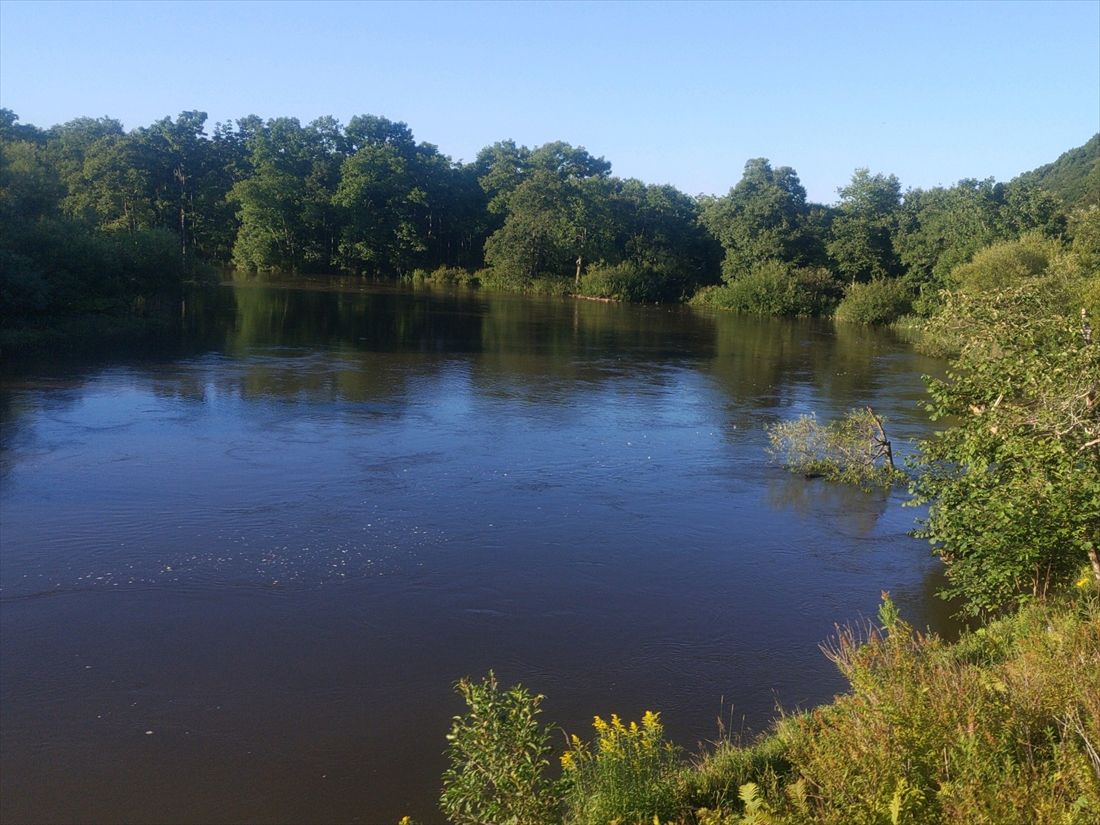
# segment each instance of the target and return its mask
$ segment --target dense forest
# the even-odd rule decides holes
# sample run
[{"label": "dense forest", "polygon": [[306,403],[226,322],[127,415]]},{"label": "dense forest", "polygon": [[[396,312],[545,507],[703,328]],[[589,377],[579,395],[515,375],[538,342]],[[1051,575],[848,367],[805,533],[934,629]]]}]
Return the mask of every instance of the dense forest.
[{"label": "dense forest", "polygon": [[690,196],[672,187],[613,177],[609,161],[561,141],[530,148],[505,140],[482,149],[472,163],[455,163],[430,143],[417,142],[407,125],[376,116],[354,116],[346,126],[327,116],[303,126],[296,118],[245,118],[207,130],[207,114],[192,110],[128,132],[114,118],[81,118],[47,129],[21,124],[13,111],[0,110],[0,304],[7,328],[45,325],[88,314],[143,315],[175,300],[182,282],[215,278],[218,269],[294,274],[344,273],[369,277],[416,279],[637,301],[686,301],[742,311],[784,315],[833,314],[863,322],[888,322],[903,314],[935,315],[943,288],[956,285],[953,273],[987,246],[1023,240],[1023,249],[1001,253],[1025,268],[1048,264],[1055,246],[1071,245],[1100,199],[1100,135],[1052,163],[1007,183],[967,178],[950,187],[903,190],[896,176],[857,169],[833,207],[809,202],[795,170],[758,158],[746,162],[743,175],[724,197]]}]

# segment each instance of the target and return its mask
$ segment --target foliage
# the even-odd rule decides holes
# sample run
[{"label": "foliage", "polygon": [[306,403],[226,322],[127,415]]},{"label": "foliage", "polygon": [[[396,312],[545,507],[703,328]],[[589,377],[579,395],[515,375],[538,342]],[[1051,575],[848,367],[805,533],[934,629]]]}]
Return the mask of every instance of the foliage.
[{"label": "foliage", "polygon": [[524,278],[512,272],[491,267],[487,267],[476,272],[475,277],[479,286],[487,290],[517,292],[525,292],[531,294],[562,296],[569,294],[574,288],[573,282],[567,279],[544,275],[531,278]]},{"label": "foliage", "polygon": [[479,155],[479,162],[486,172],[480,179],[489,201],[490,210],[503,217],[502,225],[485,242],[485,260],[503,282],[526,288],[536,279],[574,276],[577,281],[585,261],[601,256],[611,243],[610,185],[607,179],[611,164],[601,158],[594,158],[585,149],[560,142],[549,143],[532,150],[509,143],[497,145]]},{"label": "foliage", "polygon": [[694,304],[750,314],[781,316],[813,316],[826,314],[835,306],[841,292],[840,285],[825,268],[796,268],[774,261],[754,266],[746,275],[721,285],[700,290],[693,299]]},{"label": "foliage", "polygon": [[721,244],[726,253],[722,268],[723,278],[728,281],[741,277],[755,265],[767,261],[778,261],[799,265],[810,265],[820,262],[823,256],[819,241],[812,229],[806,194],[795,171],[789,167],[773,168],[766,158],[757,158],[746,162],[742,178],[725,197],[704,199],[700,221]]},{"label": "foliage", "polygon": [[677,285],[663,277],[661,273],[653,269],[641,266],[630,261],[625,261],[616,265],[612,265],[602,262],[589,268],[582,277],[576,293],[585,296],[635,302],[659,302],[663,300],[675,300],[679,298],[678,294],[669,294],[668,289]]},{"label": "foliage", "polygon": [[1059,243],[1044,238],[1037,233],[1032,233],[1015,240],[995,243],[978,251],[970,261],[953,269],[948,279],[952,287],[972,294],[979,295],[1017,285],[1027,280],[1044,274],[1059,250]]},{"label": "foliage", "polygon": [[647,711],[640,722],[625,724],[614,713],[607,722],[597,715],[594,719],[595,740],[589,745],[576,736],[571,737],[569,750],[561,757],[566,800],[569,810],[566,821],[578,825],[604,825],[611,822],[632,823],[647,823],[672,817],[677,811],[676,784],[678,761],[674,747],[664,740],[663,727],[657,713]]},{"label": "foliage", "polygon": [[942,316],[930,323],[929,336],[956,336],[962,347],[944,380],[929,380],[930,412],[935,421],[949,417],[954,424],[923,443],[913,489],[917,503],[927,503],[930,509],[922,531],[947,563],[948,594],[964,598],[970,613],[992,611],[1068,583],[1088,557],[1095,557],[1100,517],[1100,343],[1083,335],[1081,317],[1056,309],[1066,305],[1069,285],[1063,278],[1034,279],[1011,289],[978,296],[953,294]]},{"label": "foliage", "polygon": [[[1100,618],[1094,598],[1078,608],[1037,610],[950,647],[937,638],[922,636],[901,620],[888,598],[880,611],[880,625],[866,634],[845,628],[827,651],[851,685],[851,693],[801,718],[786,732],[786,753],[798,778],[806,782],[815,821],[824,823],[899,822],[1023,822],[1086,821],[1100,809],[1100,765],[1090,763],[1088,748],[1100,732],[1100,696],[1088,686],[1100,680]],[[1066,719],[1090,719],[1084,738],[1066,725]]]},{"label": "foliage", "polygon": [[1053,162],[1021,175],[1012,184],[1031,184],[1057,195],[1067,206],[1100,206],[1100,132],[1083,145],[1067,151]]},{"label": "foliage", "polygon": [[896,234],[901,198],[900,184],[896,176],[871,175],[867,168],[856,169],[850,185],[840,188],[841,202],[831,228],[831,239],[827,245],[827,252],[841,275],[853,282],[860,282],[898,276],[901,271],[901,266],[893,247],[893,238]]},{"label": "foliage", "polygon": [[891,323],[906,314],[912,308],[912,296],[909,288],[902,280],[890,279],[881,279],[870,282],[850,284],[845,291],[844,297],[837,308],[835,316],[837,320],[868,325],[881,325]]},{"label": "foliage", "polygon": [[[771,730],[748,745],[726,739],[688,763],[680,763],[663,736],[658,715],[647,713],[640,724],[596,718],[596,739],[588,745],[575,736],[562,758],[564,815],[551,820],[532,817],[529,822],[610,823],[678,823],[682,825],[879,825],[885,823],[924,825],[1029,825],[1033,823],[1086,825],[1100,816],[1100,666],[1100,587],[1084,576],[1074,592],[1056,600],[1028,605],[1017,613],[964,633],[956,643],[915,632],[885,593],[876,624],[842,628],[823,649],[850,684],[832,703],[778,719]],[[516,822],[487,813],[485,819],[452,819],[457,822]],[[483,802],[497,798],[495,786],[482,785]],[[520,729],[531,729],[521,716]]]},{"label": "foliage", "polygon": [[[72,313],[79,305],[110,314],[148,294],[150,276],[116,278],[112,273],[50,264],[51,248],[100,242],[149,250],[157,263],[170,238],[181,261],[162,270],[175,285],[209,265],[234,265],[249,271],[331,273],[407,278],[416,270],[489,270],[481,280],[492,288],[649,301],[677,301],[699,291],[698,302],[758,314],[823,315],[836,309],[839,281],[870,282],[866,290],[851,288],[840,315],[864,322],[887,322],[913,298],[913,311],[925,316],[937,313],[954,271],[975,282],[1001,283],[1018,263],[1004,249],[974,257],[985,246],[1035,233],[1034,247],[1067,236],[1082,252],[1061,253],[1048,265],[1095,273],[1095,255],[1085,249],[1091,219],[1068,217],[1056,193],[1092,185],[1096,139],[1058,160],[1056,174],[1037,170],[1008,184],[974,180],[902,194],[896,177],[857,169],[835,208],[810,203],[795,171],[756,157],[746,162],[743,175],[724,198],[692,197],[673,188],[614,178],[609,161],[560,140],[530,149],[506,140],[482,149],[473,163],[454,162],[429,143],[417,141],[408,125],[372,115],[356,115],[345,126],[328,115],[305,124],[292,117],[249,117],[209,126],[205,112],[188,110],[127,132],[115,118],[79,118],[46,130],[19,123],[16,114],[0,112],[0,213],[8,238],[39,238],[42,248],[6,243],[3,292],[9,327]],[[1088,307],[1100,302],[1100,289],[1082,282],[1080,294]],[[75,232],[78,239],[46,238],[49,232]],[[728,286],[708,290],[722,277]]]},{"label": "foliage", "polygon": [[445,286],[474,286],[478,284],[477,275],[459,267],[452,267],[440,266],[430,272],[423,269],[416,269],[408,276],[413,283],[426,283]]},{"label": "foliage", "polygon": [[933,635],[921,635],[899,618],[896,608],[885,594],[877,626],[839,628],[837,638],[824,648],[849,682],[850,691],[809,712],[782,718],[771,733],[746,747],[725,741],[684,772],[683,803],[700,809],[699,823],[740,823],[750,811],[744,788],[751,782],[756,821],[850,825],[881,823],[1082,823],[1094,821],[1100,810],[1100,761],[1096,746],[1100,732],[1100,695],[1092,688],[1100,679],[1100,606],[1095,593],[1084,593],[1061,604],[1039,605],[965,635],[953,645]]},{"label": "foliage", "polygon": [[537,825],[554,821],[557,796],[544,776],[549,750],[547,730],[538,723],[542,697],[531,694],[518,685],[506,690],[500,688],[492,671],[483,681],[460,680],[456,687],[467,705],[467,714],[455,717],[448,739],[449,767],[443,777],[444,788],[440,803],[443,811],[455,825]]},{"label": "foliage", "polygon": [[777,422],[767,428],[772,458],[780,461],[793,472],[857,485],[861,487],[888,486],[904,477],[903,473],[894,466],[891,442],[887,439],[883,421],[869,407],[850,410],[844,417],[826,424],[819,423],[814,415],[804,415],[792,421]]},{"label": "foliage", "polygon": [[1061,233],[1061,213],[1054,197],[1030,186],[1008,188],[991,180],[963,179],[950,188],[938,187],[927,190],[911,190],[906,193],[893,245],[905,270],[905,279],[917,294],[916,309],[924,316],[938,312],[940,291],[948,286],[948,274],[956,267],[969,261],[978,250],[996,241],[1012,239],[1027,231],[1037,230],[1050,237]]}]

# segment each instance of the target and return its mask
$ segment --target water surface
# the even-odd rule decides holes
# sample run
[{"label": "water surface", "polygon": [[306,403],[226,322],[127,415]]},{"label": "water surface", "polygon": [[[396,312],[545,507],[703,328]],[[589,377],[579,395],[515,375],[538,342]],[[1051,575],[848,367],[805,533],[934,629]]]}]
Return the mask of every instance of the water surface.
[{"label": "water surface", "polygon": [[25,366],[6,375],[0,395],[3,422],[0,461],[0,814],[9,822],[394,822],[404,813],[433,824],[449,720],[462,709],[451,688],[456,678],[488,671],[546,694],[545,718],[585,736],[593,713],[638,717],[646,708],[661,710],[671,736],[688,747],[717,735],[716,718],[748,731],[765,725],[777,703],[789,709],[826,700],[844,685],[817,648],[839,622],[874,614],[881,590],[890,590],[915,624],[941,626],[943,609],[931,595],[937,573],[924,544],[907,536],[915,513],[900,507],[902,495],[867,494],[791,476],[767,462],[764,424],[810,411],[827,417],[867,403],[886,416],[899,451],[929,429],[918,408],[922,373],[937,368],[886,333],[809,321],[760,320],[667,307],[301,284],[284,287],[243,285],[189,301],[180,332],[154,351],[102,354],[83,364]]}]

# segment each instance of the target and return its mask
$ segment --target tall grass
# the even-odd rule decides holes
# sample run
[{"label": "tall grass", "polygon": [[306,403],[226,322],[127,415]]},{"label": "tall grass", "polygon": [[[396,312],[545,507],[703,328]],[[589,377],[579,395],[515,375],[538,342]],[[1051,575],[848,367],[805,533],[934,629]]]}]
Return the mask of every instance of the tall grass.
[{"label": "tall grass", "polygon": [[[537,810],[555,823],[721,825],[768,823],[775,825],[932,825],[1086,825],[1100,821],[1100,594],[1086,575],[1074,594],[1054,602],[1030,604],[1012,616],[992,622],[952,643],[918,631],[903,620],[885,594],[877,623],[843,628],[822,648],[849,682],[849,689],[827,705],[778,719],[767,734],[747,744],[726,740],[685,764],[665,742],[657,714],[647,714],[639,725],[596,719],[594,740],[587,744],[575,736],[562,756],[563,778],[558,784],[523,773],[528,800],[541,800]],[[476,784],[464,786],[488,796],[476,804],[498,804],[490,797],[515,786]],[[527,741],[546,743],[525,714],[519,714]],[[491,753],[523,753],[525,749],[491,746]],[[464,770],[457,764],[448,775],[452,779]]]}]

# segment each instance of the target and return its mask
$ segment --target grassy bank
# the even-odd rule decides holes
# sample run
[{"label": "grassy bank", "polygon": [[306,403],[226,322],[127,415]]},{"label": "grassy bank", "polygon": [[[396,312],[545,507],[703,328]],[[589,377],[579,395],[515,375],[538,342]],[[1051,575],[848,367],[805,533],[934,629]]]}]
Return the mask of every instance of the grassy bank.
[{"label": "grassy bank", "polygon": [[[448,773],[442,807],[455,823],[679,823],[683,825],[921,823],[1083,823],[1100,819],[1100,598],[1087,577],[1075,592],[988,623],[952,643],[917,631],[901,619],[887,596],[875,624],[843,629],[822,648],[847,679],[850,687],[831,703],[803,713],[780,716],[766,734],[752,742],[722,741],[706,752],[685,759],[664,737],[659,717],[652,713],[636,723],[597,717],[590,742],[574,735],[566,752],[553,754],[548,742],[561,740],[537,723],[539,699],[518,688],[503,692],[492,679],[461,685],[469,713],[457,719],[450,738],[453,769]],[[553,778],[550,763],[561,763],[560,778]]]}]

